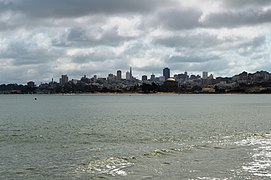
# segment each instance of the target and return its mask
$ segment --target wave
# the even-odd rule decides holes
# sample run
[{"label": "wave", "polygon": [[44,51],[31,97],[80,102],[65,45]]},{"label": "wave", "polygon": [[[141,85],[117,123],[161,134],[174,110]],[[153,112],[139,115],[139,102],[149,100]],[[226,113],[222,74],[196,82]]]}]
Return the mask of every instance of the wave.
[{"label": "wave", "polygon": [[126,170],[124,169],[133,165],[133,163],[129,162],[126,158],[110,157],[105,159],[92,161],[86,166],[82,166],[77,169],[77,172],[83,172],[90,173],[94,175],[98,175],[105,174],[113,176],[118,176],[116,175],[122,176],[126,176],[127,174]]},{"label": "wave", "polygon": [[[198,151],[207,151],[207,152],[226,150],[232,149],[236,149],[240,146],[254,146],[253,151],[251,156],[253,160],[250,162],[244,162],[243,166],[239,167],[244,171],[251,173],[255,176],[260,177],[271,177],[271,132],[258,132],[256,133],[237,133],[232,135],[226,136],[222,136],[203,138],[198,138],[199,141],[195,141],[179,144],[174,143],[169,143],[163,144],[167,147],[150,150],[146,152],[142,152],[137,155],[132,155],[128,157],[110,157],[103,159],[92,161],[85,165],[79,167],[77,170],[78,173],[86,173],[91,174],[96,177],[105,175],[114,176],[126,176],[130,173],[127,172],[129,168],[143,161],[154,158],[167,158],[167,156],[175,156],[179,154],[187,153],[192,154]],[[171,164],[171,162],[166,161],[161,163],[167,164]],[[238,175],[238,171],[234,172]],[[241,173],[239,177],[243,177]]]}]

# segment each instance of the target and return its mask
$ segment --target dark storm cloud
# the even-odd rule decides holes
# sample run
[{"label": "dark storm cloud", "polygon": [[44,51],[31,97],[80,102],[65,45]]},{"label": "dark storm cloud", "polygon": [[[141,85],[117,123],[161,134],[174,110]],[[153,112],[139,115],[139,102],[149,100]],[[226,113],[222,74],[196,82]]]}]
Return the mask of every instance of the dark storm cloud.
[{"label": "dark storm cloud", "polygon": [[125,49],[125,53],[127,56],[131,56],[140,57],[144,56],[147,50],[151,49],[153,47],[148,46],[150,45],[146,43],[139,40],[140,41],[134,41]]},{"label": "dark storm cloud", "polygon": [[250,0],[233,0],[227,1],[223,1],[222,10],[217,12],[210,13],[202,19],[204,13],[196,8],[173,7],[169,8],[163,8],[154,16],[150,22],[145,22],[143,27],[151,26],[156,28],[161,27],[168,30],[176,30],[178,31],[183,30],[187,30],[201,28],[219,28],[224,27],[229,28],[247,26],[252,26],[265,23],[271,23],[271,8],[267,9],[263,9],[263,7],[271,6],[271,0],[262,0],[258,1]]},{"label": "dark storm cloud", "polygon": [[231,49],[235,49],[251,47],[256,48],[259,46],[261,46],[266,43],[265,42],[266,37],[264,36],[257,36],[253,38],[247,38],[239,36],[231,36],[225,37],[221,39],[217,35],[213,35],[206,33],[201,33],[197,34],[187,34],[171,36],[161,38],[157,37],[153,40],[153,44],[158,44],[166,47],[175,48],[176,50],[181,49],[189,49],[193,51],[193,50],[198,49],[196,50],[205,49],[213,49],[221,51],[226,51]]},{"label": "dark storm cloud", "polygon": [[241,47],[248,47],[257,48],[262,46],[266,44],[266,36],[264,35],[262,36],[261,36],[250,39],[250,41],[242,45],[244,46]]},{"label": "dark storm cloud", "polygon": [[29,65],[39,65],[48,63],[57,59],[57,57],[61,56],[61,53],[58,51],[56,51],[48,53],[48,49],[44,48],[37,47],[35,46],[29,47],[29,44],[21,42],[16,41],[9,44],[7,48],[4,52],[0,53],[0,62],[2,58],[3,59],[12,59],[12,63],[14,66]]},{"label": "dark storm cloud", "polygon": [[239,8],[248,7],[263,6],[270,5],[271,3],[271,1],[269,0],[224,0],[222,1],[221,1],[224,6],[228,8]]},{"label": "dark storm cloud", "polygon": [[200,62],[187,62],[173,63],[168,65],[172,67],[170,68],[173,70],[177,70],[188,71],[188,73],[193,72],[200,72],[205,71],[212,72],[216,72],[215,76],[216,74],[217,76],[218,72],[228,71],[229,67],[230,68],[228,63],[226,60],[220,59],[221,60],[213,61],[207,61],[199,63]]},{"label": "dark storm cloud", "polygon": [[172,64],[181,63],[188,63],[186,62],[193,63],[199,63],[218,60],[221,58],[218,56],[196,56],[190,55],[192,56],[172,56],[170,57],[165,61],[171,64],[174,63]]},{"label": "dark storm cloud", "polygon": [[136,70],[141,72],[141,74],[142,76],[145,72],[145,75],[147,71],[149,73],[147,74],[151,74],[153,73],[157,75],[155,76],[162,74],[162,69],[165,67],[158,64],[154,64],[150,66],[141,67],[137,67]]},{"label": "dark storm cloud", "polygon": [[169,8],[158,13],[157,17],[155,17],[152,23],[154,26],[161,27],[159,26],[172,30],[177,30],[192,29],[197,27],[200,26],[199,20],[202,14],[201,12],[195,9],[175,8]]},{"label": "dark storm cloud", "polygon": [[269,9],[265,11],[258,9],[251,9],[247,10],[233,11],[228,11],[213,13],[208,15],[205,19],[203,23],[204,27],[226,27],[231,28],[236,27],[247,26],[251,26],[266,23],[270,23],[271,21],[271,9]]},{"label": "dark storm cloud", "polygon": [[161,38],[159,38],[159,37],[153,40],[153,43],[157,43],[168,47],[174,47],[197,48],[208,48],[213,47],[217,45],[222,43],[222,41],[216,38],[218,37],[211,35],[204,33],[206,34],[198,34],[192,35],[194,34],[181,35],[177,35]]},{"label": "dark storm cloud", "polygon": [[165,6],[170,2],[167,0],[136,0],[138,1],[130,0],[19,0],[21,1],[10,0],[10,3],[0,2],[0,9],[2,9],[21,12],[21,13],[26,14],[31,17],[77,17],[84,16],[90,14],[108,14],[131,13],[149,13],[155,9],[160,6]]},{"label": "dark storm cloud", "polygon": [[72,62],[82,64],[87,63],[91,61],[91,58],[93,58],[93,54],[89,55],[81,55],[72,57]]},{"label": "dark storm cloud", "polygon": [[15,5],[13,3],[6,1],[0,1],[0,12],[2,12],[7,10],[12,9],[12,7]]},{"label": "dark storm cloud", "polygon": [[264,53],[265,54],[267,52],[262,52],[262,49],[265,49],[266,41],[266,36],[259,36],[245,43],[240,46],[238,50],[238,55],[246,57],[255,56],[251,58],[253,58],[263,56],[262,54]]},{"label": "dark storm cloud", "polygon": [[68,31],[67,38],[62,40],[62,42],[53,42],[58,46],[75,46],[79,47],[86,46],[90,47],[103,45],[108,46],[117,46],[121,44],[121,43],[132,39],[132,37],[126,37],[119,35],[118,30],[119,28],[120,27],[116,26],[114,27],[106,30],[99,28],[95,30],[89,30],[82,28],[70,28]]},{"label": "dark storm cloud", "polygon": [[98,52],[98,51],[90,53],[77,55],[71,56],[72,62],[79,64],[83,64],[91,62],[104,62],[108,60],[111,60],[117,58],[115,54],[112,52],[107,50],[107,51],[102,52]]}]

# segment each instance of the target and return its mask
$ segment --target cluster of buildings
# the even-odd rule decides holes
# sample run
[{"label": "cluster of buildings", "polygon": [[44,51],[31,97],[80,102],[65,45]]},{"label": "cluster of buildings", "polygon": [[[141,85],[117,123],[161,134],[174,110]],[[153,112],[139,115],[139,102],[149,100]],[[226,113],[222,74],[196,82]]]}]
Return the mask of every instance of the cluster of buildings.
[{"label": "cluster of buildings", "polygon": [[131,69],[123,74],[121,70],[118,70],[115,75],[111,73],[105,78],[97,77],[97,74],[90,78],[85,75],[80,79],[69,79],[68,75],[62,75],[59,80],[59,82],[52,81],[48,83],[43,83],[37,87],[34,82],[30,81],[25,86],[13,84],[5,85],[0,85],[0,93],[72,93],[117,92],[141,92],[145,93],[166,92],[191,93],[271,93],[271,73],[264,71],[259,71],[255,73],[251,73],[243,72],[232,77],[215,77],[207,72],[203,72],[202,76],[198,75],[190,75],[186,72],[178,74],[171,75],[170,68],[167,67],[162,70],[162,76],[157,77],[153,74],[149,77],[146,75],[142,75],[141,79],[138,79],[133,76],[132,67]]},{"label": "cluster of buildings", "polygon": [[128,81],[132,83],[135,82],[150,83],[154,82],[158,84],[161,84],[168,80],[172,80],[173,79],[179,83],[179,85],[184,83],[190,80],[211,79],[213,79],[213,75],[208,76],[208,72],[204,72],[202,73],[202,77],[199,75],[193,75],[189,76],[187,72],[185,72],[182,74],[176,74],[173,76],[171,76],[170,69],[167,67],[163,69],[163,75],[158,77],[157,77],[153,74],[152,74],[149,79],[147,75],[142,75],[142,79],[137,79],[133,76],[132,71],[132,67],[130,67],[130,71],[125,72],[125,78],[123,78],[123,74],[121,70],[118,70],[115,75],[111,73],[105,78],[97,78],[97,75],[95,75],[91,78],[87,78],[85,74],[81,79],[82,80],[72,79],[70,81],[67,75],[62,75],[59,80],[59,84],[63,85],[70,82],[75,84],[83,82],[88,83],[93,83],[101,81],[106,81],[110,83],[114,83],[115,82],[119,83]]},{"label": "cluster of buildings", "polygon": [[[239,74],[232,77],[218,77],[214,78],[213,74],[209,74],[208,72],[202,72],[202,76],[198,75],[190,75],[186,72],[172,75],[170,68],[166,67],[162,70],[162,76],[156,77],[154,73],[149,77],[146,75],[142,75],[141,80],[134,77],[132,72],[132,68],[130,66],[130,70],[123,75],[122,71],[118,70],[115,74],[111,73],[105,78],[98,78],[96,74],[90,78],[83,76],[80,80],[72,79],[70,81],[67,75],[62,75],[60,79],[59,84],[53,81],[48,84],[51,85],[58,85],[58,84],[63,86],[68,84],[79,85],[86,85],[94,87],[95,91],[102,92],[128,92],[132,91],[141,92],[156,92],[160,91],[165,92],[198,93],[245,93],[258,93],[262,92],[267,93],[271,92],[271,74],[266,71],[259,71],[255,73],[251,73],[243,72]],[[40,87],[48,85],[44,84]]]}]

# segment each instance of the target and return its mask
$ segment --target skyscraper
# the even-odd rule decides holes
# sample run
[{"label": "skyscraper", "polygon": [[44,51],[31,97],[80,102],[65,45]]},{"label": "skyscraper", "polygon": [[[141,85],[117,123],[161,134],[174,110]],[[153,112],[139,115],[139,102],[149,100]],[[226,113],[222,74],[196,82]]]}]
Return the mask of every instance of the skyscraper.
[{"label": "skyscraper", "polygon": [[166,81],[170,76],[170,69],[167,67],[163,69],[163,75],[165,78]]},{"label": "skyscraper", "polygon": [[133,78],[132,73],[132,67],[130,67],[130,80],[134,79]]},{"label": "skyscraper", "polygon": [[203,72],[202,77],[202,79],[207,79],[208,77],[208,72]]},{"label": "skyscraper", "polygon": [[62,85],[68,83],[68,76],[66,75],[62,75],[59,81],[61,85],[62,83]]},{"label": "skyscraper", "polygon": [[153,73],[151,76],[151,81],[155,81],[155,75]]},{"label": "skyscraper", "polygon": [[127,71],[126,74],[126,80],[130,80],[131,76],[129,71]]},{"label": "skyscraper", "polygon": [[117,80],[121,80],[122,78],[122,73],[119,69],[117,72]]}]

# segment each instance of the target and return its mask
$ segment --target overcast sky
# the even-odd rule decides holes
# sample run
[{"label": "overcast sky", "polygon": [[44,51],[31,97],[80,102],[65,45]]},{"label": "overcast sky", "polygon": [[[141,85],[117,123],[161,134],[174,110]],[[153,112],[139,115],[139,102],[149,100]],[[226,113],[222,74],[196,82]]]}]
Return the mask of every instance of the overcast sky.
[{"label": "overcast sky", "polygon": [[203,71],[208,71],[216,76],[232,76],[243,71],[252,72],[260,70],[271,71],[271,0],[265,0],[123,0],[0,0],[0,83],[24,83],[31,80],[37,82],[48,82],[53,78],[57,80],[61,74],[68,74],[69,78],[80,79],[84,74],[91,78],[95,73],[100,77],[105,77],[110,73],[115,73],[119,69],[125,72],[132,66],[134,75],[139,78],[144,74],[149,76],[153,73],[160,77],[163,67],[170,67],[172,74],[186,71],[190,74],[199,74]]}]

